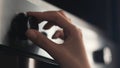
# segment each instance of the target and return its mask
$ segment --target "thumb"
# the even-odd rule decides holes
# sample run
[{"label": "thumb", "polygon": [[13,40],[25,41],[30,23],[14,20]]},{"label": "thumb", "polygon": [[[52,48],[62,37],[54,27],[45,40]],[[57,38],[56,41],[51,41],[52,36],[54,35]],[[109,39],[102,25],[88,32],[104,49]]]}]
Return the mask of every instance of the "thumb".
[{"label": "thumb", "polygon": [[[33,43],[37,44],[39,47],[43,48],[45,50],[57,61],[61,61],[61,59],[63,59],[63,58],[61,58],[61,56],[64,56],[63,50],[61,50],[62,49],[62,46],[61,46],[51,41],[51,40],[49,40],[47,37],[36,30],[33,29],[28,29],[26,33],[27,36]],[[61,58],[61,59],[60,59]]]},{"label": "thumb", "polygon": [[27,36],[32,42],[36,44],[40,47],[44,49],[49,52],[49,51],[56,50],[56,48],[58,48],[57,44],[56,44],[50,40],[45,36],[36,30],[32,29],[28,29],[26,33]]}]

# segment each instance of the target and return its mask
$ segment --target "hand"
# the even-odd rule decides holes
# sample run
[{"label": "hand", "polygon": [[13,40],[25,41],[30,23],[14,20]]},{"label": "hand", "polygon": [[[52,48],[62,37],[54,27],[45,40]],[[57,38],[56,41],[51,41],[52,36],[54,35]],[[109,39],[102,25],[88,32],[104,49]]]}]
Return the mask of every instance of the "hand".
[{"label": "hand", "polygon": [[44,29],[48,29],[54,25],[56,25],[62,28],[64,30],[62,31],[58,31],[54,34],[53,38],[60,38],[64,40],[64,43],[62,44],[57,44],[53,42],[46,37],[42,34],[36,30],[32,29],[27,30],[26,34],[31,41],[32,41],[40,47],[47,51],[56,61],[60,64],[61,68],[90,68],[87,58],[83,42],[82,38],[82,34],[81,31],[72,24],[71,23],[70,19],[67,18],[63,12],[64,11],[49,11],[47,12],[30,12],[26,13],[30,16],[34,16],[35,17],[40,21],[47,20],[48,22],[44,27]]}]

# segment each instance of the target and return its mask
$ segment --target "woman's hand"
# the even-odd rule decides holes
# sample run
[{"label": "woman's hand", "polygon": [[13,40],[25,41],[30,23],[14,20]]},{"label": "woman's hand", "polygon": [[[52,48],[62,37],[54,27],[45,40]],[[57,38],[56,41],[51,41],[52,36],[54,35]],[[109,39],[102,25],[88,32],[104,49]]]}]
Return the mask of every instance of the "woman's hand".
[{"label": "woman's hand", "polygon": [[45,20],[49,22],[44,26],[44,29],[48,29],[54,25],[56,25],[62,28],[63,30],[64,31],[59,30],[54,34],[53,38],[60,38],[64,40],[64,43],[62,44],[57,44],[48,39],[48,38],[36,30],[32,29],[27,30],[26,34],[31,41],[32,41],[40,47],[47,51],[56,61],[60,64],[61,68],[90,68],[89,64],[87,59],[85,50],[82,38],[82,34],[80,30],[73,25],[71,23],[70,19],[67,18],[63,12],[64,11],[50,11],[46,12],[30,12],[26,13],[30,16],[33,16],[37,18],[39,21],[43,21]]}]

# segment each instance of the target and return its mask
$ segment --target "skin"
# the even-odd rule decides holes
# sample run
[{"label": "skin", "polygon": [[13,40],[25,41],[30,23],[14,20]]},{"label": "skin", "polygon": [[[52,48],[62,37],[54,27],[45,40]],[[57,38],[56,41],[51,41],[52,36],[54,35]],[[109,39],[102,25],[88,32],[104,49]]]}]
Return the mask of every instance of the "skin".
[{"label": "skin", "polygon": [[[54,25],[56,25],[62,28],[64,30],[60,30],[56,31],[52,38],[60,38],[64,40],[64,43],[60,44],[57,44],[48,39],[48,38],[41,33],[36,30],[32,29],[28,29],[26,33],[26,34],[29,39],[40,47],[47,51],[59,64],[61,67],[62,68],[90,68],[90,65],[89,65],[85,50],[82,38],[82,34],[80,30],[81,29],[79,29],[72,24],[71,25],[71,20],[65,16],[64,12],[62,11],[49,11],[45,12],[30,12],[26,13],[30,16],[33,16],[37,18],[39,22],[45,20],[49,22],[44,26],[44,29],[48,29],[52,27]],[[36,21],[35,23],[37,23]]]}]

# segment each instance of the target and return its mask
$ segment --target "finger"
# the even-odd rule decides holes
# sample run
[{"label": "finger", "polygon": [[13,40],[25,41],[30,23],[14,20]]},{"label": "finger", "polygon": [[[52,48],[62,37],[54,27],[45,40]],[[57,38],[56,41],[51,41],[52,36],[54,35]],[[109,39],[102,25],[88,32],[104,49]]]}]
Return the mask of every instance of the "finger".
[{"label": "finger", "polygon": [[[50,29],[54,24],[49,21],[50,22],[46,24],[43,29]],[[63,11],[63,10],[58,11],[65,17],[66,17],[66,16]]]},{"label": "finger", "polygon": [[[50,29],[54,24],[49,21],[44,27],[43,29]],[[69,18],[68,19],[64,12],[65,11],[61,10],[57,12],[61,12],[59,13],[67,19],[71,21]]]},{"label": "finger", "polygon": [[64,12],[63,10],[59,10],[61,11],[57,11],[60,12],[64,17],[68,18],[67,17]]},{"label": "finger", "polygon": [[53,39],[60,38],[64,40],[64,34],[63,30],[57,30],[53,36],[52,37]]},{"label": "finger", "polygon": [[60,46],[58,46],[53,42],[46,37],[42,34],[36,30],[32,29],[28,29],[30,30],[27,30],[26,34],[29,39],[34,43],[38,45],[40,47],[44,49],[49,52],[56,50],[58,50],[56,49]]},{"label": "finger", "polygon": [[63,10],[58,11],[69,21],[71,21],[71,19],[67,17]]},{"label": "finger", "polygon": [[28,12],[28,15],[36,16],[35,17],[40,19],[43,20],[52,21],[52,23],[59,26],[64,29],[68,31],[72,31],[71,30],[73,26],[73,25],[69,23],[69,21],[58,12],[54,11],[50,11],[48,12]]}]

